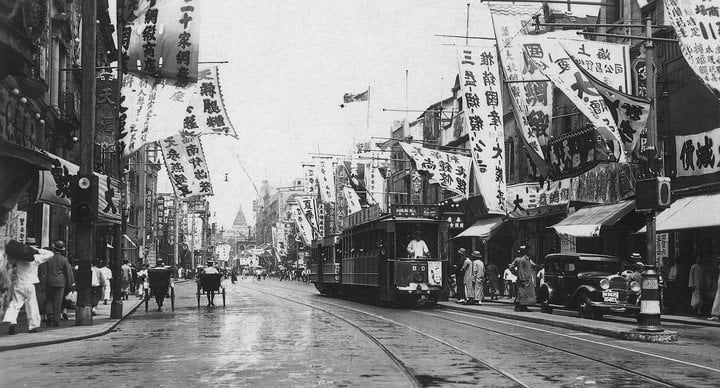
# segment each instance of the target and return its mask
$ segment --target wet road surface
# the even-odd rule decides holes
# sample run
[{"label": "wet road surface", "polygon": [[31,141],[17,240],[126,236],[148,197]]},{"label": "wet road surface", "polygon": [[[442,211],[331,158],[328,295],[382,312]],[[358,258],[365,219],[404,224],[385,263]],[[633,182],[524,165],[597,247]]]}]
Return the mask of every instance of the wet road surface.
[{"label": "wet road surface", "polygon": [[431,386],[454,385],[494,386],[646,386],[672,385],[720,386],[717,332],[700,329],[691,337],[676,344],[649,344],[616,340],[546,326],[439,309],[410,310],[385,308],[319,296],[311,285],[273,280],[258,282],[247,279],[227,285],[227,306],[223,309],[221,297],[215,297],[216,307],[197,306],[194,281],[176,284],[176,311],[137,310],[112,333],[95,339],[0,353],[0,386],[97,386],[312,386]]}]

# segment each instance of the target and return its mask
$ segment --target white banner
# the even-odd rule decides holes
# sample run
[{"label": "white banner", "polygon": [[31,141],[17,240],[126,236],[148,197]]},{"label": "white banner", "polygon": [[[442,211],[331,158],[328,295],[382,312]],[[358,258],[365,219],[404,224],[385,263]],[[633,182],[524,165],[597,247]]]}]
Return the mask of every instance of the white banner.
[{"label": "white banner", "polygon": [[547,181],[543,185],[534,182],[509,185],[507,188],[507,204],[508,216],[511,218],[522,218],[536,216],[544,214],[551,210],[549,207],[569,204],[572,186],[571,178],[558,181]]},{"label": "white banner", "polygon": [[334,166],[334,162],[321,159],[316,162],[315,175],[318,185],[321,199],[323,203],[335,203],[336,190],[335,189]]},{"label": "white banner", "polygon": [[599,92],[574,62],[556,39],[552,39],[542,36],[529,35],[517,37],[522,43],[525,50],[526,57],[533,61],[540,71],[553,81],[554,86],[560,89],[592,123],[605,138],[614,142],[614,158],[620,162],[626,162],[625,150],[621,149],[622,141],[612,116]]},{"label": "white banner", "polygon": [[558,39],[561,45],[566,51],[575,61],[577,65],[589,73],[603,83],[616,90],[629,93],[631,86],[631,79],[629,45],[578,39],[575,31],[548,32],[548,36],[555,36],[559,37],[571,34],[576,38],[566,39]]},{"label": "white banner", "polygon": [[718,153],[718,145],[720,145],[720,127],[712,130],[696,134],[679,136],[675,136],[676,158],[677,177],[693,176],[709,174],[720,172],[720,159],[716,159],[716,153]]},{"label": "white banner", "polygon": [[366,170],[366,175],[369,195],[375,204],[378,204],[382,212],[387,211],[386,200],[386,180],[378,167],[367,165]]},{"label": "white banner", "polygon": [[122,38],[129,40],[122,45],[127,47],[128,60],[127,71],[145,74],[159,78],[170,78],[183,85],[196,80],[198,75],[199,33],[200,1],[188,0],[140,0],[135,12],[136,18],[129,26],[129,33]]},{"label": "white banner", "polygon": [[683,56],[693,70],[716,95],[720,95],[720,31],[718,27],[720,20],[720,14],[717,3],[709,1],[697,0],[666,0],[664,4],[665,14],[665,20],[669,20],[677,35]]},{"label": "white banner", "polygon": [[342,189],[347,205],[347,213],[348,215],[362,210],[359,197],[355,191],[355,190],[350,187],[346,186]]},{"label": "white banner", "polygon": [[317,194],[318,184],[316,177],[316,165],[309,163],[303,163],[302,165],[304,173],[303,186],[303,192],[308,195],[314,196]]},{"label": "white banner", "polygon": [[[47,153],[52,159],[53,168],[49,171],[40,171],[37,198],[38,202],[58,205],[69,209],[71,206],[71,199],[70,194],[71,186],[71,177],[76,176],[79,171],[79,166],[57,156]],[[102,222],[121,223],[121,210],[119,206],[121,195],[119,188],[119,181],[102,174],[94,173],[98,178],[98,216]]]},{"label": "white banner", "polygon": [[212,196],[213,192],[205,157],[199,137],[176,136],[165,138],[161,143],[162,151],[165,161],[165,165],[176,196],[181,199],[185,199],[196,196]]},{"label": "white banner", "polygon": [[457,49],[460,83],[463,94],[463,104],[462,109],[465,114],[465,124],[468,129],[474,168],[479,191],[483,198],[489,214],[505,214],[505,200],[504,143],[502,99],[501,84],[499,77],[499,65],[497,61],[497,51],[495,42],[487,42],[481,47],[474,47],[462,46]]},{"label": "white banner", "polygon": [[472,158],[454,153],[444,152],[423,147],[419,145],[401,142],[399,143],[405,152],[414,160],[417,170],[422,171],[427,171],[430,177],[429,183],[437,183],[444,189],[459,194],[465,198],[469,198],[469,170]]},{"label": "white banner", "polygon": [[303,243],[307,246],[311,246],[313,237],[313,232],[312,227],[306,217],[305,213],[299,206],[295,205],[291,205],[291,209],[298,231],[298,233],[302,239]]},{"label": "white banner", "polygon": [[196,84],[189,104],[186,108],[180,133],[187,135],[199,135],[214,134],[231,136],[237,138],[237,134],[231,123],[224,103],[219,76],[219,69],[215,66],[210,67],[201,67],[198,73],[198,80]]},{"label": "white banner", "polygon": [[307,196],[300,196],[295,198],[298,205],[305,213],[306,218],[310,224],[314,232],[319,234],[319,230],[317,208],[317,201],[315,197]]}]

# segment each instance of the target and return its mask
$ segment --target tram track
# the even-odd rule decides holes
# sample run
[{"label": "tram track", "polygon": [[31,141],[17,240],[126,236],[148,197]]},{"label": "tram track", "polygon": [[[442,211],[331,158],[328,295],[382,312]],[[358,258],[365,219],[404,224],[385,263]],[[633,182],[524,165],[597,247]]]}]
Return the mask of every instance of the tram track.
[{"label": "tram track", "polygon": [[[640,372],[620,364],[606,361],[597,357],[592,357],[582,353],[550,344],[546,342],[531,339],[521,335],[517,335],[506,331],[497,330],[474,323],[462,321],[434,313],[422,310],[413,310],[414,313],[488,332],[521,341],[539,347],[573,356],[599,364],[630,374],[655,385],[679,387],[685,385],[657,376]],[[720,369],[660,355],[600,342],[530,326],[497,319],[484,317],[478,314],[473,314],[453,312],[444,313],[509,325],[525,330],[530,330],[577,341],[589,343],[600,346],[612,348],[616,350],[638,354],[689,367],[700,369],[706,372],[720,373]],[[385,320],[393,321],[387,318],[351,307],[338,304],[323,300],[317,301],[335,307],[347,309],[378,317]],[[313,292],[284,287],[276,287],[295,292],[299,291],[311,295],[317,295]],[[517,379],[518,384],[526,385]],[[470,354],[459,349],[458,350],[468,355]],[[433,336],[428,334],[429,338]],[[433,338],[435,340],[444,341]],[[410,327],[411,330],[416,330]]]},{"label": "tram track", "polygon": [[[245,288],[260,293],[305,306],[320,311],[344,322],[356,329],[380,348],[394,363],[400,371],[407,377],[411,384],[417,387],[422,387],[427,385],[422,382],[417,372],[403,361],[391,350],[381,342],[379,338],[363,328],[357,323],[350,319],[334,313],[323,308],[288,297],[245,285],[240,285]],[[495,372],[500,375],[510,383],[523,387],[530,387],[511,373],[501,368],[479,359],[470,353],[437,337],[413,327],[398,322],[382,316],[348,306],[344,306],[325,301],[319,301],[322,303],[368,316],[391,324],[404,329],[409,330],[425,338],[441,344],[453,350],[458,353],[470,358],[472,362],[483,366]],[[298,291],[297,290],[283,287],[277,287],[286,290]]]}]

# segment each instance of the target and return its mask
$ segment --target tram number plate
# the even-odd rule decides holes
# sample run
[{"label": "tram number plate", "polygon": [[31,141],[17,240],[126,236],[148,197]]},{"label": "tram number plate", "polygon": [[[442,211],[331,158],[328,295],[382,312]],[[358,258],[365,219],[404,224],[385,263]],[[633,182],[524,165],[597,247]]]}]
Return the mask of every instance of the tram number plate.
[{"label": "tram number plate", "polygon": [[614,303],[618,302],[618,292],[616,291],[609,291],[605,290],[607,291],[603,291],[603,300],[606,302],[614,302]]}]

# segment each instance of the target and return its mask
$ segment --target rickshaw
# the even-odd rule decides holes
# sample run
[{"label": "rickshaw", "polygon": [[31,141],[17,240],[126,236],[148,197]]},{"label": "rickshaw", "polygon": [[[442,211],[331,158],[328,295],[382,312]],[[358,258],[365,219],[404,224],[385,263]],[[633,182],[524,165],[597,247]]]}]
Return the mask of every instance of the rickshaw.
[{"label": "rickshaw", "polygon": [[150,298],[154,296],[158,305],[158,310],[160,312],[165,298],[170,298],[172,311],[174,311],[175,298],[174,287],[172,280],[172,271],[170,267],[156,267],[147,269],[147,279],[144,285],[144,296],[145,310],[147,313]]},{"label": "rickshaw", "polygon": [[226,296],[225,286],[222,284],[223,274],[221,273],[209,273],[199,272],[197,279],[197,303],[199,309],[201,302],[201,295],[205,295],[209,292],[213,292],[215,294],[222,294],[223,306],[225,308]]}]

